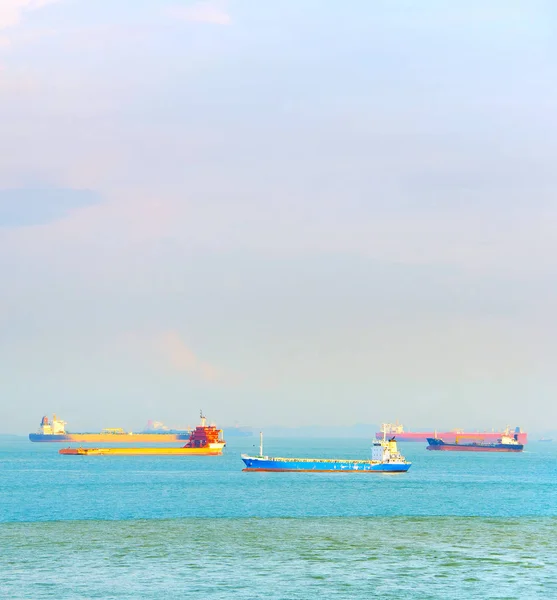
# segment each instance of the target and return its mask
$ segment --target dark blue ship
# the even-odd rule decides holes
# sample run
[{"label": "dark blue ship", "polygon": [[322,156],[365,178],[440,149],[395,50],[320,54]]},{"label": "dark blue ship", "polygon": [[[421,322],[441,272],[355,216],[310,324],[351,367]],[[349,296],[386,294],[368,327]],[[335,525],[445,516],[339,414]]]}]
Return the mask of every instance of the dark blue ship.
[{"label": "dark blue ship", "polygon": [[448,443],[437,437],[427,439],[428,444],[427,449],[430,450],[453,451],[495,452],[523,452],[524,445],[518,442],[517,438],[517,434],[512,438],[505,435],[495,443],[486,443],[482,441],[467,441],[463,443],[457,438],[454,443]]}]

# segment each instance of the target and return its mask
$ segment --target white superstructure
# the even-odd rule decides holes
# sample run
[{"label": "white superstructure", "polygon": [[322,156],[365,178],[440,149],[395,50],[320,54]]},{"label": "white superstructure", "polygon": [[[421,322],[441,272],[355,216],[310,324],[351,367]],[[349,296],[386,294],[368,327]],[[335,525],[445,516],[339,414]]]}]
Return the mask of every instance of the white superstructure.
[{"label": "white superstructure", "polygon": [[48,417],[46,416],[43,417],[38,433],[45,435],[65,435],[65,426],[67,422],[57,418],[56,414],[53,414],[52,421],[49,421]]}]

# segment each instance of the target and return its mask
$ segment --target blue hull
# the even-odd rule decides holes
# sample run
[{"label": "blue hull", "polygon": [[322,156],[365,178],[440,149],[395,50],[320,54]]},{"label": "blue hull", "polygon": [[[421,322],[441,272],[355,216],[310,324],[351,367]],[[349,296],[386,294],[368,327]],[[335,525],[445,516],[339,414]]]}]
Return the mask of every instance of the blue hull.
[{"label": "blue hull", "polygon": [[359,460],[338,460],[316,459],[297,459],[275,458],[241,457],[246,466],[244,471],[266,471],[285,472],[289,471],[298,472],[335,472],[354,473],[359,472],[364,473],[368,472],[379,473],[394,473],[407,472],[412,463],[383,463]]},{"label": "blue hull", "polygon": [[64,434],[54,434],[50,435],[40,434],[32,434],[32,433],[28,435],[31,442],[64,442],[68,441],[68,442],[72,441],[72,436]]}]

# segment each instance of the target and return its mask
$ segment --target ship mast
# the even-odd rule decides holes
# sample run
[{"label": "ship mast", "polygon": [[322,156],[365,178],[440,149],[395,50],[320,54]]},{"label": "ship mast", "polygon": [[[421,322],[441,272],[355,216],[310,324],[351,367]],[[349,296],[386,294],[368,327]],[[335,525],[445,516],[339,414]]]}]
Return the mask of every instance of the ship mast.
[{"label": "ship mast", "polygon": [[263,455],[263,434],[264,433],[260,432],[260,442],[259,451],[260,449],[259,456],[262,457]]}]

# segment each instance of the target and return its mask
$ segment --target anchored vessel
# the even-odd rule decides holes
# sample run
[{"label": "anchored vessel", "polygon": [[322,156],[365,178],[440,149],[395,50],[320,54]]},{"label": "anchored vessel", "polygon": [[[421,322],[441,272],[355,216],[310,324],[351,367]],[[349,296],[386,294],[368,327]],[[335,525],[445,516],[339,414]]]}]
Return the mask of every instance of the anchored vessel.
[{"label": "anchored vessel", "polygon": [[153,442],[160,443],[185,440],[190,438],[191,430],[177,430],[169,429],[157,422],[150,422],[144,432],[126,432],[121,428],[105,428],[101,432],[83,433],[74,433],[66,431],[65,427],[67,423],[59,418],[54,414],[51,422],[46,415],[42,419],[38,432],[28,434],[31,442],[55,442],[59,443],[70,442],[101,442],[118,443]]},{"label": "anchored vessel", "polygon": [[258,456],[250,456],[243,453],[241,457],[245,465],[244,471],[272,471],[283,472],[287,471],[308,472],[358,472],[367,473],[371,472],[398,473],[408,471],[411,465],[399,452],[394,438],[388,440],[384,438],[373,442],[371,460],[303,458],[270,457],[263,454],[263,436],[260,432],[260,451]]},{"label": "anchored vessel", "polygon": [[[435,433],[434,431],[426,432],[415,432],[405,431],[403,425],[397,422],[393,423],[384,423],[381,427],[381,431],[376,433],[376,437],[380,438],[384,434],[388,437],[396,436],[397,441],[401,442],[425,442],[429,438],[440,437],[447,443],[455,443],[457,437],[461,440],[467,439],[471,441],[476,441],[480,438],[483,442],[490,443],[496,443],[503,436],[512,437],[513,433],[508,426],[502,431],[478,431],[474,432],[461,429],[456,429],[446,432]],[[518,436],[517,441],[522,444],[527,444],[527,433],[521,431],[520,427],[516,427],[514,433]]]},{"label": "anchored vessel", "polygon": [[251,437],[253,434],[252,428],[249,426],[244,426],[235,425],[231,426],[224,426],[223,429],[227,438],[232,437]]},{"label": "anchored vessel", "polygon": [[486,443],[482,441],[467,441],[462,444],[459,438],[453,443],[447,443],[440,438],[436,437],[426,439],[428,443],[427,450],[455,451],[493,452],[521,452],[525,448],[523,444],[519,443],[517,434],[513,437],[503,436],[495,443]]},{"label": "anchored vessel", "polygon": [[128,447],[106,448],[72,448],[70,447],[59,450],[59,453],[65,455],[76,455],[80,456],[91,455],[221,455],[226,442],[222,438],[222,430],[217,429],[215,425],[207,425],[205,418],[201,412],[201,424],[196,427],[191,433],[187,442],[183,447]]}]

